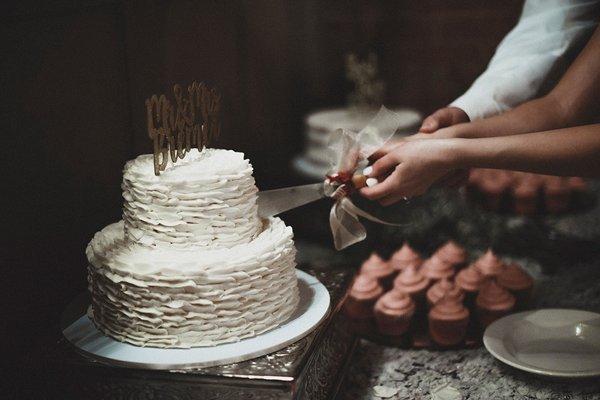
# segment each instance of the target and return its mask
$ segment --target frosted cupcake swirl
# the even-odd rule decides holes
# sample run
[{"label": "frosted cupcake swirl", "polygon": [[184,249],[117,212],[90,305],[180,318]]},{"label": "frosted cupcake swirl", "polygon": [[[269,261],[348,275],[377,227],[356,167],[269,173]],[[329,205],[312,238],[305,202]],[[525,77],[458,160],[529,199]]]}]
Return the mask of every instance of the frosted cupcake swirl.
[{"label": "frosted cupcake swirl", "polygon": [[429,318],[436,320],[448,320],[452,321],[468,319],[469,315],[468,309],[464,306],[460,300],[451,296],[444,296],[439,300],[429,313]]},{"label": "frosted cupcake swirl", "polygon": [[423,260],[417,252],[411,248],[409,244],[405,242],[401,248],[395,252],[393,254],[390,260],[390,263],[394,269],[399,271],[411,265],[418,267],[422,264]]},{"label": "frosted cupcake swirl", "polygon": [[514,296],[509,291],[498,285],[495,280],[491,279],[483,285],[476,299],[477,306],[485,310],[502,311],[511,310],[514,306],[516,301]]},{"label": "frosted cupcake swirl", "polygon": [[492,249],[488,249],[481,257],[476,260],[475,265],[482,274],[486,277],[494,277],[500,274],[504,269],[505,265],[499,257],[494,253]]},{"label": "frosted cupcake swirl", "polygon": [[394,281],[394,287],[399,291],[406,293],[410,295],[417,294],[424,291],[429,285],[429,280],[418,271],[415,266],[411,265],[403,270],[396,278]]},{"label": "frosted cupcake swirl", "polygon": [[508,265],[499,275],[497,279],[498,284],[510,290],[516,290],[514,291],[529,289],[533,286],[533,278],[518,265],[513,263]]},{"label": "frosted cupcake swirl", "polygon": [[376,253],[372,253],[368,259],[363,262],[360,269],[360,273],[377,279],[382,278],[394,273],[393,268],[384,260],[378,255]]},{"label": "frosted cupcake swirl", "polygon": [[383,290],[379,284],[378,285],[377,279],[367,275],[358,275],[355,280],[351,288],[349,295],[353,298],[358,300],[362,300],[377,299],[383,292]]},{"label": "frosted cupcake swirl", "polygon": [[450,240],[441,247],[436,251],[435,255],[445,262],[450,264],[454,266],[464,263],[467,259],[467,254],[466,250],[459,245],[455,241]]},{"label": "frosted cupcake swirl", "polygon": [[433,281],[446,278],[451,278],[454,274],[454,267],[450,264],[444,261],[435,254],[423,263],[421,270],[424,276]]},{"label": "frosted cupcake swirl", "polygon": [[409,295],[397,290],[391,290],[382,296],[375,305],[376,312],[379,312],[387,315],[400,317],[401,316],[411,317],[415,311],[415,306]]},{"label": "frosted cupcake swirl", "polygon": [[460,288],[452,282],[446,278],[439,281],[432,286],[427,292],[427,299],[431,305],[435,305],[441,299],[445,297],[449,298],[454,299],[461,302],[464,300],[464,294]]},{"label": "frosted cupcake swirl", "polygon": [[469,267],[463,269],[459,272],[455,278],[455,282],[458,287],[465,291],[472,292],[478,291],[484,281],[484,277],[474,265],[470,265]]}]

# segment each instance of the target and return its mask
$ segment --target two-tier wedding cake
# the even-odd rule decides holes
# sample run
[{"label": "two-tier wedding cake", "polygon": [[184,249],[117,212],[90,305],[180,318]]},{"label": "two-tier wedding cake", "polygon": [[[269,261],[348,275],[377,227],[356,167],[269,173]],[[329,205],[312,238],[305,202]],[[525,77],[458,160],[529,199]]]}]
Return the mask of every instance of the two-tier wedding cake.
[{"label": "two-tier wedding cake", "polygon": [[122,221],[109,225],[95,235],[87,247],[89,291],[92,297],[90,316],[102,332],[118,340],[141,346],[180,348],[216,345],[254,336],[274,328],[288,319],[298,305],[298,292],[295,270],[295,252],[292,229],[276,217],[261,221],[257,212],[257,191],[249,162],[242,153],[227,150],[207,149],[200,151],[194,149],[175,164],[170,163],[160,175],[154,175],[153,155],[143,155],[126,163],[122,184],[124,203]]}]

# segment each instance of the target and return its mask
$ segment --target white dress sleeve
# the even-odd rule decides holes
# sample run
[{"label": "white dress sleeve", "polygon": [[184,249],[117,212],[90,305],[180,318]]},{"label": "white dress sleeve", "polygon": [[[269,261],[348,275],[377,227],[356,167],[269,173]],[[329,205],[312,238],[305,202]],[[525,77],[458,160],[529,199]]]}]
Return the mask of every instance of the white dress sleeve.
[{"label": "white dress sleeve", "polygon": [[526,0],[520,19],[517,24],[500,43],[486,70],[461,97],[452,102],[451,106],[459,107],[473,120],[484,118],[501,113],[550,90],[585,44],[598,24],[600,15],[600,0]]}]

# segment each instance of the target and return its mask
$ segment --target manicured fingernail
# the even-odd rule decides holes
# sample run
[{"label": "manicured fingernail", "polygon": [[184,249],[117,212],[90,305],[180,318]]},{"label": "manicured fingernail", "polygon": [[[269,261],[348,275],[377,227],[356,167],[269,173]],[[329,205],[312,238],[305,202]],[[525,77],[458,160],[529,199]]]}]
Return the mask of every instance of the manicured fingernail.
[{"label": "manicured fingernail", "polygon": [[369,188],[370,187],[374,186],[379,183],[377,179],[373,178],[369,178],[366,180],[366,184]]},{"label": "manicured fingernail", "polygon": [[373,169],[372,166],[369,166],[363,169],[363,175],[368,176],[372,173]]}]

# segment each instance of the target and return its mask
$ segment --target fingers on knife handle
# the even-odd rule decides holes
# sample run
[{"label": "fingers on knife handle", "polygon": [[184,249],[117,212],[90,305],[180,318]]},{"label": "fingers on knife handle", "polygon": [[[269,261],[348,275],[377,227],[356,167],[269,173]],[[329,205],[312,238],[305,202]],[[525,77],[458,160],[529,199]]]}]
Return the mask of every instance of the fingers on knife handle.
[{"label": "fingers on knife handle", "polygon": [[353,186],[357,189],[363,188],[363,187],[367,186],[367,182],[368,180],[366,176],[361,174],[354,174],[352,178],[352,182]]},{"label": "fingers on knife handle", "polygon": [[368,187],[372,187],[379,183],[377,179],[375,178],[368,178],[366,181],[366,186]]},{"label": "fingers on knife handle", "polygon": [[353,186],[357,189],[360,189],[366,187],[371,187],[377,184],[378,180],[374,178],[366,178],[368,177],[362,174],[355,174],[352,178],[352,182]]}]

